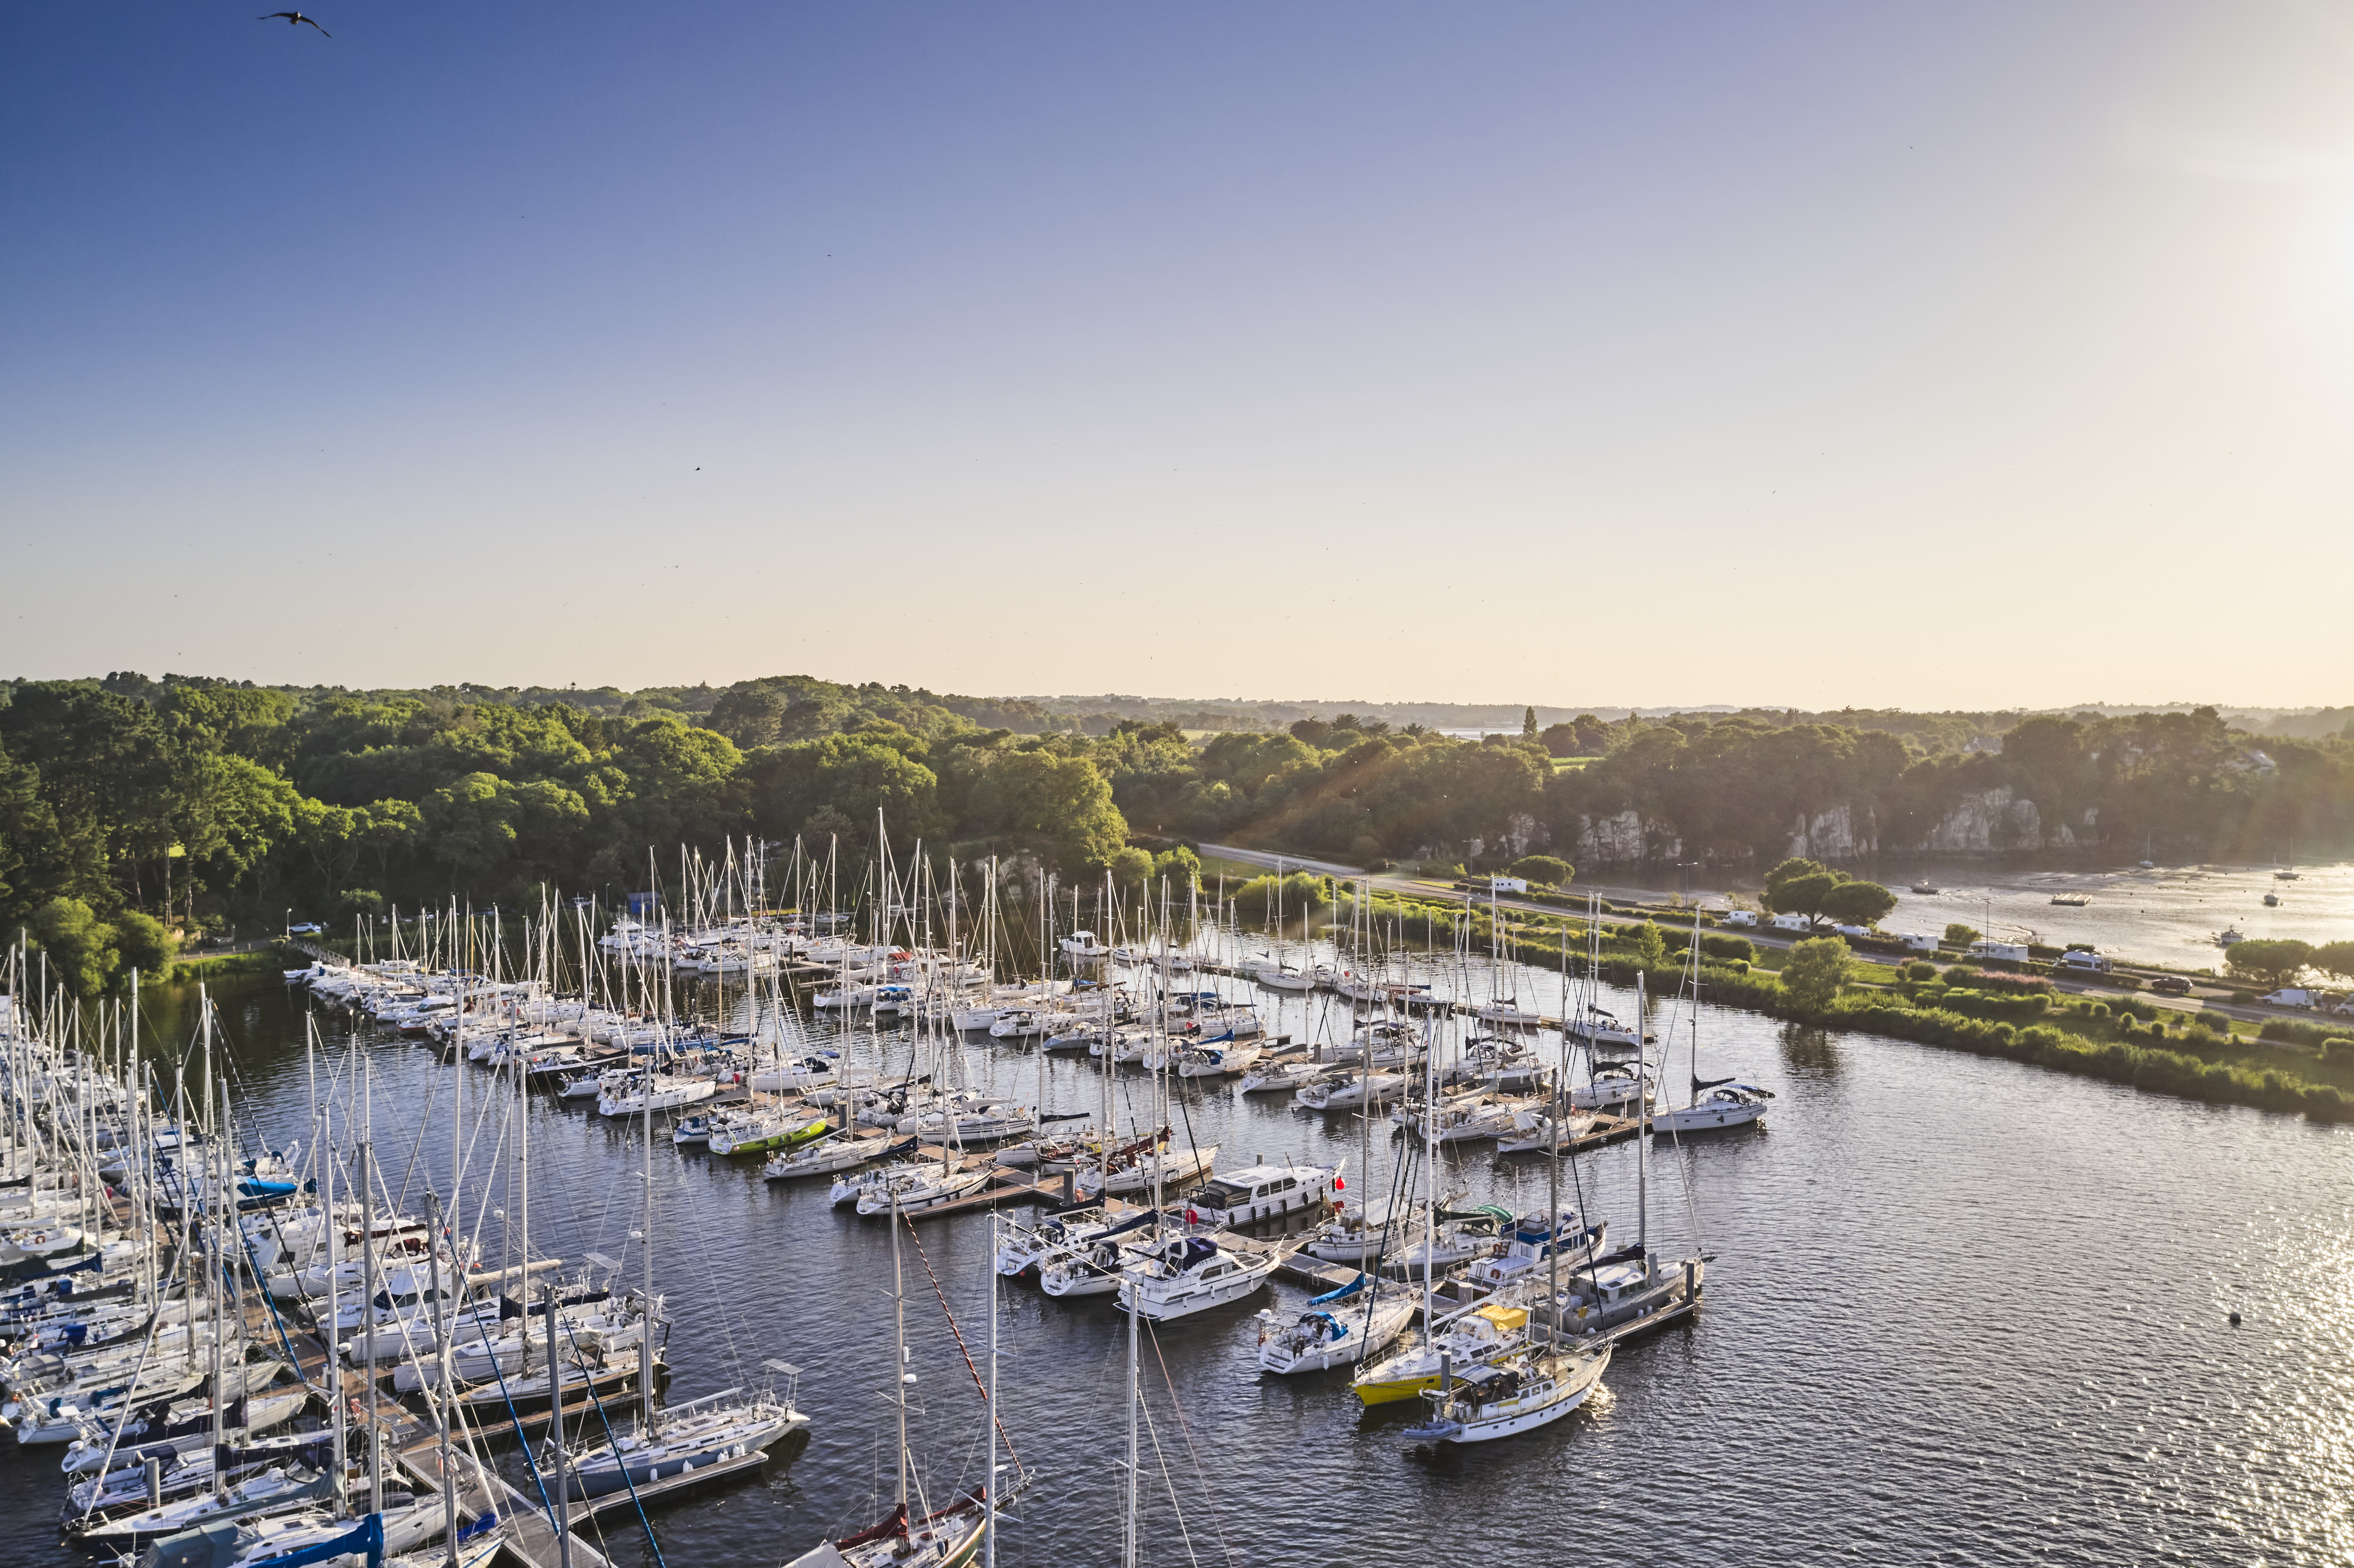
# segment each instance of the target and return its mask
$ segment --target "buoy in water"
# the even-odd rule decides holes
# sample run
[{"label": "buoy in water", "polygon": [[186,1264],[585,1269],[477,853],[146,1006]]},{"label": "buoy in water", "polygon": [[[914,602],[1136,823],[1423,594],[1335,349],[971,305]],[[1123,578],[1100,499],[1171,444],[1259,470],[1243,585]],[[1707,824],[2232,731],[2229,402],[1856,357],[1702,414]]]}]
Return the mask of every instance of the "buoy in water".
[{"label": "buoy in water", "polygon": [[2242,1316],[2240,1312],[2233,1310],[2228,1314],[2228,1320],[2231,1326],[2237,1327],[2242,1325]]}]

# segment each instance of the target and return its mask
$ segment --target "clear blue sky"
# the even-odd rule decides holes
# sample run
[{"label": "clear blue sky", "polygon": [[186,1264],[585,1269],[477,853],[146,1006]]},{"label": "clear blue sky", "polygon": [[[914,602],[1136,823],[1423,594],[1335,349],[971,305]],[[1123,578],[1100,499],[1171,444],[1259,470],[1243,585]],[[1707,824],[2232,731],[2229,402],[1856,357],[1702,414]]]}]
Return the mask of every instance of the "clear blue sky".
[{"label": "clear blue sky", "polygon": [[204,673],[266,680],[669,683],[799,671],[953,689],[1577,702],[1965,705],[2184,698],[2289,704],[2353,700],[2354,11],[2344,5],[468,5],[319,0],[331,37],[193,1],[10,6],[0,24],[0,673]]}]

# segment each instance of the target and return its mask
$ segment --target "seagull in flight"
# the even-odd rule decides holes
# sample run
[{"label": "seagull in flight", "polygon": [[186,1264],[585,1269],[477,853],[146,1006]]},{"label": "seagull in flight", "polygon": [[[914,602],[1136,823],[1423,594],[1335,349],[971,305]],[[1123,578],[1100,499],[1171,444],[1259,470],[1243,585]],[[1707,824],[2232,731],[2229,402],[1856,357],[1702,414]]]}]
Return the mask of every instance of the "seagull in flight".
[{"label": "seagull in flight", "polygon": [[290,26],[306,24],[312,26],[324,37],[333,37],[313,19],[297,11],[282,11],[256,18],[264,20],[285,19],[289,21]]}]

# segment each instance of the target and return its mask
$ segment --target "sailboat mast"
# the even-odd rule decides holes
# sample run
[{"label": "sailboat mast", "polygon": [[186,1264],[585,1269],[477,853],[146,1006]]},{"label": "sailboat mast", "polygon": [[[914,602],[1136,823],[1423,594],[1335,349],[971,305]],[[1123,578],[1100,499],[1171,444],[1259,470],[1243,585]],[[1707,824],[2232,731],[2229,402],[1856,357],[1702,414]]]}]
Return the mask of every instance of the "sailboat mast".
[{"label": "sailboat mast", "polygon": [[905,1324],[905,1293],[901,1236],[902,1222],[899,1190],[895,1186],[892,1191],[891,1213],[893,1245],[895,1326],[895,1365],[898,1462],[896,1502],[903,1511],[908,1499],[907,1398],[907,1352]]},{"label": "sailboat mast", "polygon": [[[221,1308],[229,1276],[224,1256],[224,1228],[221,1213],[230,1191],[228,1146],[228,1091],[226,1084],[221,1088],[224,1136],[213,1151],[210,1201],[206,1204],[208,1237],[207,1249],[212,1261],[207,1286],[211,1330],[210,1382],[215,1453],[217,1461],[225,1440],[225,1409],[228,1399],[224,1387],[223,1338],[226,1327]],[[216,1462],[213,1481],[216,1497],[223,1491],[227,1467]],[[188,1327],[192,1334],[196,1324],[191,1317]]]},{"label": "sailboat mast", "polygon": [[641,1327],[640,1412],[642,1431],[651,1437],[653,1431],[652,1383],[650,1357],[655,1331],[655,1307],[652,1244],[654,1223],[652,1118],[654,1084],[653,1060],[650,1058],[642,1081],[642,1106],[643,1111],[644,1192],[642,1219],[643,1235],[642,1259],[643,1280]]},{"label": "sailboat mast", "polygon": [[1437,1065],[1438,1054],[1435,1019],[1425,1027],[1426,1067],[1426,1094],[1424,1106],[1426,1214],[1425,1252],[1423,1261],[1423,1319],[1426,1338],[1431,1335],[1430,1325],[1435,1322],[1434,1288],[1435,1261],[1437,1249],[1436,1191],[1437,1105]]},{"label": "sailboat mast", "polygon": [[1129,1318],[1127,1383],[1129,1411],[1127,1475],[1128,1482],[1123,1568],[1136,1568],[1140,1561],[1140,1291],[1133,1279],[1127,1289]]},{"label": "sailboat mast", "polygon": [[1650,1091],[1648,1076],[1646,975],[1638,972],[1635,1030],[1638,1061],[1638,1247],[1642,1254],[1647,1277],[1650,1266],[1648,1242],[1648,1167]]},{"label": "sailboat mast", "polygon": [[[451,1425],[456,1405],[450,1341],[456,1326],[455,1319],[445,1311],[441,1286],[441,1256],[438,1246],[429,1253],[434,1305],[433,1313],[438,1383],[429,1397],[436,1415],[448,1563],[451,1568],[459,1568],[459,1533],[455,1468],[451,1446]],[[428,1191],[429,1216],[434,1233],[440,1231],[442,1213],[439,1197]],[[462,1223],[462,1216],[453,1215],[453,1222]]]},{"label": "sailboat mast", "polygon": [[366,1406],[370,1512],[380,1515],[383,1508],[382,1426],[377,1418],[378,1383],[373,1316],[376,1285],[377,1249],[373,1234],[374,1184],[372,1168],[372,1063],[363,1066],[362,1141],[360,1147],[360,1166],[364,1295],[360,1323],[366,1344]]},{"label": "sailboat mast", "polygon": [[998,1270],[995,1265],[999,1244],[1000,1218],[996,1210],[991,1210],[991,1243],[988,1253],[988,1298],[990,1317],[988,1394],[987,1472],[984,1487],[985,1521],[984,1568],[996,1568],[998,1492],[998,1361],[999,1341],[998,1304]]},{"label": "sailboat mast", "polygon": [[335,1152],[333,1138],[332,1098],[320,1103],[320,1137],[322,1184],[322,1211],[325,1225],[329,1357],[323,1368],[321,1393],[331,1407],[334,1460],[330,1466],[336,1514],[345,1514],[347,1505],[345,1457],[347,1454],[346,1414],[347,1398],[342,1393],[340,1372],[334,1364],[333,1319],[343,1294],[339,1276],[341,1220],[337,1216],[334,1199]]}]

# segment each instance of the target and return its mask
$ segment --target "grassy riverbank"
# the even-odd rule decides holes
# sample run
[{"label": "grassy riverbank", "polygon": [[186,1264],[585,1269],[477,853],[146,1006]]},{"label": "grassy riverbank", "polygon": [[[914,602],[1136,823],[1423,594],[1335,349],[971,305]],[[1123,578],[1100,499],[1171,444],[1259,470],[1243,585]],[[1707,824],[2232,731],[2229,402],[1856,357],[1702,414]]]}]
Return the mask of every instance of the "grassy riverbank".
[{"label": "grassy riverbank", "polygon": [[[1850,984],[1828,1007],[1801,1007],[1774,974],[1738,955],[1751,945],[1739,937],[1702,932],[1702,999],[1816,1027],[1872,1032],[2212,1103],[2243,1105],[2333,1121],[2354,1121],[2354,1034],[2330,1033],[2306,1040],[2258,1038],[2252,1025],[2187,1014],[2135,998],[2105,1001],[2018,986],[1952,984],[1944,976],[1916,980],[1892,969]],[[1485,910],[1418,902],[1374,895],[1370,912],[1378,925],[1409,943],[1426,933],[1432,947],[1446,948],[1459,936],[1472,952],[1500,951],[1537,967],[1566,957],[1574,971],[1582,965],[1589,934],[1578,922],[1511,918],[1507,943],[1500,943]],[[1601,934],[1601,978],[1626,986],[1644,975],[1656,996],[1677,986],[1690,931],[1659,927],[1658,948],[1648,952],[1641,927],[1606,927]],[[1345,923],[1351,901],[1344,898],[1335,917]]]},{"label": "grassy riverbank", "polygon": [[307,961],[277,945],[253,950],[207,957],[177,959],[162,972],[143,979],[145,984],[175,984],[211,980],[233,975],[265,972],[276,973]]}]

